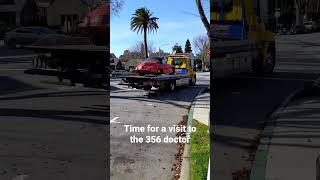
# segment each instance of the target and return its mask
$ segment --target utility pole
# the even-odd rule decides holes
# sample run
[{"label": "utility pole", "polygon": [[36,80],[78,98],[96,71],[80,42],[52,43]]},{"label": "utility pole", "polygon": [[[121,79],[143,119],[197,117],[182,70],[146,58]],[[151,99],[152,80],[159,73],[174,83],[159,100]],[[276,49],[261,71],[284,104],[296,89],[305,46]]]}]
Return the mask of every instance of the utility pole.
[{"label": "utility pole", "polygon": [[159,46],[159,52],[158,53],[160,57],[160,49],[161,51],[160,47],[170,45],[168,44],[162,44],[160,45]]}]

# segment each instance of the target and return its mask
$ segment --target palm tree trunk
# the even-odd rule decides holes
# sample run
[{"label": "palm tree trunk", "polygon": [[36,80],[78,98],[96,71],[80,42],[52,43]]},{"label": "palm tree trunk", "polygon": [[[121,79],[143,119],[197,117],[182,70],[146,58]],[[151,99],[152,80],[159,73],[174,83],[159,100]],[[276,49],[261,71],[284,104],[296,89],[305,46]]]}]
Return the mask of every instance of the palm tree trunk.
[{"label": "palm tree trunk", "polygon": [[145,26],[144,31],[144,39],[145,53],[145,58],[148,58],[148,54],[147,41],[147,31],[146,33],[147,29]]},{"label": "palm tree trunk", "polygon": [[210,25],[207,18],[206,18],[201,2],[201,0],[196,0],[196,4],[198,9],[201,20],[203,23],[207,31],[207,34],[209,37],[210,33]]}]

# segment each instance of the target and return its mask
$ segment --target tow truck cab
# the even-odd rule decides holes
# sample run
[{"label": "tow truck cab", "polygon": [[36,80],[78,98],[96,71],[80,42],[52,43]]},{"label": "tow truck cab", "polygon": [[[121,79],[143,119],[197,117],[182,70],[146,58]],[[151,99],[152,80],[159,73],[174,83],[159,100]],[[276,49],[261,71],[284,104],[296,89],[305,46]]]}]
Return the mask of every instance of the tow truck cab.
[{"label": "tow truck cab", "polygon": [[176,53],[178,54],[170,55],[167,58],[167,64],[173,65],[175,68],[175,74],[180,75],[189,75],[190,77],[189,85],[195,85],[196,81],[195,61],[192,53]]},{"label": "tow truck cab", "polygon": [[170,55],[167,58],[167,64],[173,65],[175,68],[175,74],[188,74],[191,76],[195,75],[195,61],[193,55],[194,54],[184,53],[178,53],[180,54]]},{"label": "tow truck cab", "polygon": [[253,0],[212,0],[210,17],[211,21],[211,32],[210,41],[213,46],[211,62],[212,66],[211,66],[214,77],[222,77],[236,73],[252,71],[260,74],[263,73],[272,73],[275,65],[275,41],[274,34],[266,29],[265,25],[255,11]]}]

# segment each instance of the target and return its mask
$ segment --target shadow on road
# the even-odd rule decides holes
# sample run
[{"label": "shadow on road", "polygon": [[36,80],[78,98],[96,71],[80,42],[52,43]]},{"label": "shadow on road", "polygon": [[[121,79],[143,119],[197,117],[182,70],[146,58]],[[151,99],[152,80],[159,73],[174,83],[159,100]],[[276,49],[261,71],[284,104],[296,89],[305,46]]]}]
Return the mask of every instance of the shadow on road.
[{"label": "shadow on road", "polygon": [[[2,108],[0,108],[0,116],[7,117],[20,117],[27,118],[25,117],[35,118],[50,119],[55,120],[70,121],[83,122],[90,123],[103,124],[107,124],[107,111],[97,110],[85,110],[81,111],[55,110],[46,110],[24,109]],[[97,118],[81,117],[79,116],[86,116],[95,117]],[[95,119],[98,118],[100,119]]]},{"label": "shadow on road", "polygon": [[[31,59],[29,58],[7,58],[5,59],[0,59],[0,65],[9,64],[23,64],[30,63],[30,67],[31,65]],[[1,55],[0,57],[1,58]]]},{"label": "shadow on road", "polygon": [[[37,98],[54,97],[69,97],[84,96],[88,96],[103,95],[107,95],[107,91],[94,91],[90,90],[92,91],[69,91],[53,92],[37,93],[25,95],[16,96],[8,97],[1,97],[0,100],[17,100],[26,99]],[[107,97],[106,98],[107,100]]]},{"label": "shadow on road", "polygon": [[5,76],[0,76],[0,81],[2,85],[0,87],[0,95],[4,95],[6,94],[22,92],[35,90],[39,90],[40,88],[32,86],[33,85],[27,84],[25,83],[9,77]]},{"label": "shadow on road", "polygon": [[[171,93],[161,92],[157,92],[146,95],[136,96],[135,96],[113,95],[113,92],[111,93],[110,98],[117,99],[122,99],[138,101],[151,102],[156,103],[173,105],[173,106],[181,108],[189,108],[189,105],[183,105],[183,103],[178,103],[181,102],[192,102],[192,101],[200,90],[200,89],[205,88],[207,87],[205,86],[195,86],[197,87],[187,88],[180,88],[176,89],[176,91]],[[132,90],[128,90],[127,92],[132,92]]]},{"label": "shadow on road", "polygon": [[0,45],[0,57],[3,56],[12,56],[23,55],[34,54],[34,52],[29,50],[17,48],[11,48],[4,46],[1,47]]},{"label": "shadow on road", "polygon": [[48,89],[37,88],[23,82],[4,76],[0,76],[0,81],[2,82],[2,86],[0,86],[0,95],[3,95],[0,98],[0,102],[5,104],[7,101],[14,100],[22,100],[17,102],[13,102],[20,106],[26,101],[30,102],[34,101],[36,103],[35,99],[40,99],[45,100],[46,104],[40,105],[41,109],[35,109],[32,107],[27,106],[24,108],[4,108],[2,105],[0,108],[0,117],[8,117],[37,118],[57,120],[70,121],[74,121],[91,123],[102,124],[107,124],[107,117],[109,112],[109,108],[105,105],[95,105],[82,107],[83,110],[75,111],[77,110],[55,110],[50,106],[46,107],[46,105],[51,103],[52,98],[58,98],[98,96],[104,95],[107,103],[108,95],[107,97],[108,91],[96,90],[56,90],[48,92]]}]

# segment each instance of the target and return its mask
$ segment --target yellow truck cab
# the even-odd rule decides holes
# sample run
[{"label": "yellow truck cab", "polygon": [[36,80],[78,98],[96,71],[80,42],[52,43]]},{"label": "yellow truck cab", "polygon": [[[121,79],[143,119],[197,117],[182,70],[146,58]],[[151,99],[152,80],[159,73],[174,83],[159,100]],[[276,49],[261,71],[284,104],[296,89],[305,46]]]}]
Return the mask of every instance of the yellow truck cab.
[{"label": "yellow truck cab", "polygon": [[195,61],[192,53],[177,53],[173,55],[169,55],[167,58],[167,64],[173,65],[175,68],[175,74],[178,75],[189,75],[190,79],[189,80],[189,85],[195,85],[196,83],[196,76],[195,65]]},{"label": "yellow truck cab", "polygon": [[272,73],[275,65],[275,41],[274,34],[266,29],[265,25],[259,16],[255,11],[253,0],[211,0],[211,13],[210,11],[211,29],[210,42],[212,46],[212,51],[211,60],[213,75],[215,77],[221,77],[234,74],[235,73],[250,71],[261,74]]}]

